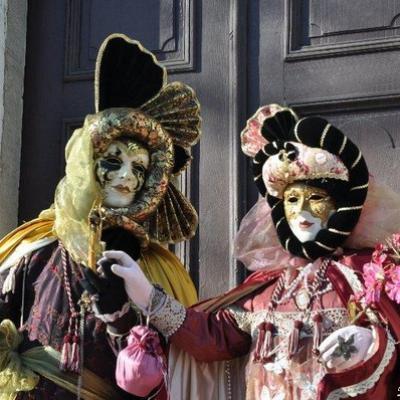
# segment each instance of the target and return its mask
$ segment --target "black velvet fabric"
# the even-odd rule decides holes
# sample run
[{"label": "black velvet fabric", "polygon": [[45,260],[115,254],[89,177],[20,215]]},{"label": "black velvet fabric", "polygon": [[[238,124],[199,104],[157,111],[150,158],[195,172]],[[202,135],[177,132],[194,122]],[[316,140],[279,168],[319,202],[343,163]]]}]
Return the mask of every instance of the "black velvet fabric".
[{"label": "black velvet fabric", "polygon": [[141,49],[137,43],[130,43],[120,37],[114,37],[108,41],[101,58],[99,77],[99,111],[113,107],[122,107],[137,108],[142,105],[157,94],[160,90],[163,84],[164,69],[160,65],[156,64],[152,56]]},{"label": "black velvet fabric", "polygon": [[183,147],[176,145],[174,145],[174,164],[172,172],[173,174],[177,173],[183,169],[191,159],[191,157]]},{"label": "black velvet fabric", "polygon": [[120,250],[125,252],[131,257],[135,260],[139,259],[141,254],[140,249],[140,244],[138,240],[129,232],[121,228],[111,228],[103,231],[102,234],[102,241],[105,241],[106,245],[106,250]]}]

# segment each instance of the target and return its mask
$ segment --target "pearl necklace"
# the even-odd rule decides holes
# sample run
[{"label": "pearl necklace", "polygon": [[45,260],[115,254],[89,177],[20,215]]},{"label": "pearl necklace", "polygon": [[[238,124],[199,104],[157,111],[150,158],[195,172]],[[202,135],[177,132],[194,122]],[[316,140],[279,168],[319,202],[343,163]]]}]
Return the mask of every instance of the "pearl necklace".
[{"label": "pearl necklace", "polygon": [[[330,258],[326,258],[315,273],[315,276],[311,283],[309,283],[309,275],[312,271],[313,264],[309,264],[301,270],[295,279],[291,282],[284,295],[286,281],[285,276],[285,272],[282,273],[273,292],[268,308],[271,312],[275,309],[277,305],[282,305],[287,303],[295,297],[295,304],[296,302],[297,307],[299,302],[303,305],[299,308],[303,311],[307,310],[309,306],[315,298],[332,290],[332,286],[330,282],[327,283],[326,276],[326,272],[330,262]],[[304,287],[299,290],[298,294],[295,293],[301,281],[304,281]],[[296,301],[298,295],[305,300]],[[307,297],[309,301],[305,301]]]}]

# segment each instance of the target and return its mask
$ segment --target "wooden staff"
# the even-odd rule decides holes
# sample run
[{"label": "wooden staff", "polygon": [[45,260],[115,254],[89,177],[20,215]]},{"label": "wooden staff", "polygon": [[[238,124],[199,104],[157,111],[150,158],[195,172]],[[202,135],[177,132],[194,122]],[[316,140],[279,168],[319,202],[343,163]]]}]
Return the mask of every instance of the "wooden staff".
[{"label": "wooden staff", "polygon": [[89,237],[88,260],[88,267],[95,272],[97,271],[96,264],[96,249],[99,244],[101,239],[102,225],[102,220],[101,209],[102,201],[100,197],[94,200],[89,216],[89,224],[90,230]]}]

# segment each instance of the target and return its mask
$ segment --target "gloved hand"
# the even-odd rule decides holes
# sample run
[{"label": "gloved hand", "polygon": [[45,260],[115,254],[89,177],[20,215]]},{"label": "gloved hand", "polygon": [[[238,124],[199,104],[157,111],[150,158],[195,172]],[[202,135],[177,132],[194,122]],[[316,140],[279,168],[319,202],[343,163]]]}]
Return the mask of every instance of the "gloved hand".
[{"label": "gloved hand", "polygon": [[128,301],[128,297],[125,289],[124,280],[111,272],[111,266],[114,261],[103,258],[98,262],[99,270],[99,274],[97,274],[88,268],[83,269],[84,278],[80,282],[81,286],[91,295],[98,299],[95,302],[95,314],[112,314],[121,310]]},{"label": "gloved hand", "polygon": [[128,255],[122,251],[110,250],[103,253],[104,258],[113,262],[111,269],[114,274],[120,277],[124,280],[126,293],[135,304],[143,310],[147,310],[150,300],[153,287],[146,277],[138,264]]},{"label": "gloved hand", "polygon": [[352,325],[337,330],[331,334],[323,341],[319,347],[320,354],[320,358],[325,364],[328,369],[335,369],[336,372],[352,367],[361,361],[365,361],[372,355],[373,345],[373,335],[372,330],[358,326]]}]

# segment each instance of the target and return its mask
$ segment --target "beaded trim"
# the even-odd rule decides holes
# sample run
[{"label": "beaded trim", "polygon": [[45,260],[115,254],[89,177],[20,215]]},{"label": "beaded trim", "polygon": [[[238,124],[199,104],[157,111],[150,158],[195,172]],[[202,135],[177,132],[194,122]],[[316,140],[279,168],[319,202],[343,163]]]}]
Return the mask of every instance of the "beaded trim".
[{"label": "beaded trim", "polygon": [[164,294],[165,298],[165,301],[161,307],[156,312],[151,314],[151,323],[167,338],[173,335],[181,326],[185,320],[186,316],[186,308],[180,303],[167,294]]},{"label": "beaded trim", "polygon": [[142,314],[148,317],[152,317],[154,313],[155,314],[163,307],[166,300],[166,294],[164,290],[160,285],[154,283],[152,291],[150,296],[149,305],[146,309],[141,309]]},{"label": "beaded trim", "polygon": [[306,314],[302,311],[287,312],[273,311],[272,313],[267,310],[262,310],[255,312],[247,312],[240,308],[231,306],[227,308],[234,318],[239,328],[243,331],[251,335],[254,339],[257,335],[259,325],[263,322],[273,322],[277,330],[277,336],[288,336],[293,329],[293,325],[294,321],[302,321],[304,325],[301,331],[302,337],[312,337],[314,324],[313,317],[317,314],[323,315],[324,337],[343,327],[348,326],[350,322],[346,308],[332,308],[321,310],[314,310]]},{"label": "beaded trim", "polygon": [[327,400],[337,400],[351,397],[355,397],[366,392],[374,386],[381,376],[384,370],[387,366],[392,358],[393,354],[395,350],[395,342],[393,338],[388,331],[388,339],[385,351],[381,361],[379,365],[376,370],[372,373],[370,377],[356,384],[345,387],[339,388],[334,390],[328,395]]}]

